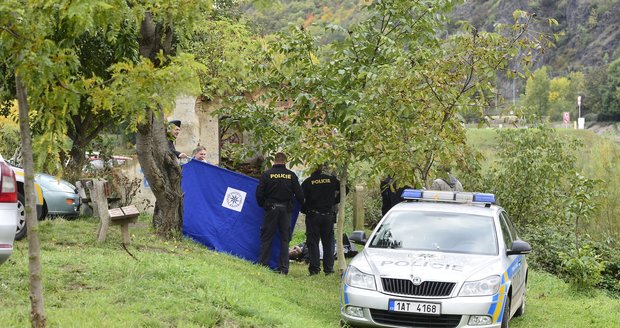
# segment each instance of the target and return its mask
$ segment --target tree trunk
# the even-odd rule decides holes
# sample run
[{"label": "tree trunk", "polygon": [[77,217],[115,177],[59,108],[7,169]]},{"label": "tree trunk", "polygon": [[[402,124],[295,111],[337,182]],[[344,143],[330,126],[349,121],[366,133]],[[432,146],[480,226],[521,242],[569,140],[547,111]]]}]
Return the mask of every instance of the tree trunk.
[{"label": "tree trunk", "polygon": [[28,115],[29,109],[26,91],[17,72],[15,72],[16,92],[17,94],[19,113],[20,135],[22,140],[22,164],[24,168],[25,179],[25,184],[24,188],[25,198],[26,223],[28,234],[29,277],[30,287],[31,314],[30,315],[32,327],[38,328],[46,326],[46,320],[44,310],[44,304],[40,255],[40,248],[37,224],[36,200],[34,188],[34,167],[31,136]]},{"label": "tree trunk", "polygon": [[347,192],[346,194],[346,188],[348,176],[348,161],[339,170],[340,176],[338,177],[340,181],[340,199],[336,227],[337,253],[338,264],[339,272],[342,276],[347,266],[345,257],[344,256],[344,250],[342,236],[344,232],[345,210]]},{"label": "tree trunk", "polygon": [[[136,136],[136,146],[139,162],[156,199],[153,218],[153,224],[158,234],[168,238],[179,234],[182,229],[183,195],[181,187],[181,170],[176,157],[168,148],[163,109],[155,106],[147,106],[147,118],[144,123],[138,125],[138,132]],[[151,14],[146,13],[142,22],[140,33],[140,53],[142,57],[149,58],[157,68],[163,65],[157,58],[157,54],[161,51],[166,55],[170,54],[172,48],[173,32],[170,27],[165,27],[159,23],[155,23]]]},{"label": "tree trunk", "polygon": [[148,123],[138,125],[138,132],[136,136],[136,147],[139,161],[145,176],[156,198],[153,219],[153,225],[159,235],[170,237],[181,232],[182,227],[183,197],[181,186],[181,169],[174,154],[168,149],[163,118],[163,113],[155,114],[149,110],[148,117]]}]

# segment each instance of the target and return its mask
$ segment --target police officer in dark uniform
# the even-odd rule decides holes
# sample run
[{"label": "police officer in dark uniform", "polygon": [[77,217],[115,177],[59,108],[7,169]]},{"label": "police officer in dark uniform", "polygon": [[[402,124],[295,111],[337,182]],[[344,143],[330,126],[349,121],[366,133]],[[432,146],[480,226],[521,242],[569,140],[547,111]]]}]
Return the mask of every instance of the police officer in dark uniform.
[{"label": "police officer in dark uniform", "polygon": [[332,175],[327,174],[323,172],[325,166],[321,165],[302,183],[302,189],[306,198],[306,202],[302,208],[306,216],[306,229],[307,245],[309,253],[309,272],[311,276],[320,273],[320,264],[319,241],[321,241],[323,250],[323,269],[326,275],[333,273],[334,257],[334,233],[333,229],[335,218],[334,205],[340,202],[340,182]]},{"label": "police officer in dark uniform", "polygon": [[262,174],[256,190],[256,196],[258,204],[265,209],[264,220],[261,229],[260,241],[261,241],[258,263],[263,265],[268,266],[271,252],[271,246],[276,230],[279,230],[281,242],[280,249],[280,254],[278,264],[278,272],[282,274],[288,274],[289,262],[289,258],[288,249],[291,236],[291,214],[293,206],[293,198],[296,198],[300,204],[304,204],[304,198],[297,175],[286,168],[286,155],[280,152],[275,155],[275,161],[273,166]]},{"label": "police officer in dark uniform", "polygon": [[167,129],[167,136],[168,146],[171,152],[179,159],[183,159],[189,157],[184,153],[180,152],[176,150],[175,143],[177,138],[180,133],[181,129],[181,120],[173,120],[168,122]]}]

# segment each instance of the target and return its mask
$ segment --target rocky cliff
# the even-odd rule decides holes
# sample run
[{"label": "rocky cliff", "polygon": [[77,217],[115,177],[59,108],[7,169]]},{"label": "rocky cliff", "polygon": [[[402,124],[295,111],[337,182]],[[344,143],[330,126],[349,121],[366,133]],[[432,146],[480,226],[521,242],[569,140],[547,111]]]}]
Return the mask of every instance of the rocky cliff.
[{"label": "rocky cliff", "polygon": [[[548,33],[560,33],[555,49],[549,49],[542,60],[542,64],[551,66],[555,72],[559,73],[567,71],[589,69],[605,64],[620,56],[620,0],[537,0],[533,1],[519,0],[475,0],[467,1],[456,9],[453,16],[454,19],[469,20],[474,26],[487,30],[492,30],[495,23],[511,23],[513,10],[520,9],[535,13],[541,21],[534,29]],[[559,22],[558,26],[550,27],[547,23],[547,18],[554,18]]]}]

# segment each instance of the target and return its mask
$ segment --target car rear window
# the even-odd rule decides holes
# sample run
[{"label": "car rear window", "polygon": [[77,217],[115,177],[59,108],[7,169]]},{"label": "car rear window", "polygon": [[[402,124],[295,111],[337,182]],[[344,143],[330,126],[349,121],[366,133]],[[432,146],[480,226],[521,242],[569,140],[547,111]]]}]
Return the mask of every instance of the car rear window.
[{"label": "car rear window", "polygon": [[494,255],[498,254],[497,240],[493,217],[458,213],[422,211],[392,211],[379,228],[373,237],[369,247],[380,248],[396,248],[410,250],[450,252],[471,254]]}]

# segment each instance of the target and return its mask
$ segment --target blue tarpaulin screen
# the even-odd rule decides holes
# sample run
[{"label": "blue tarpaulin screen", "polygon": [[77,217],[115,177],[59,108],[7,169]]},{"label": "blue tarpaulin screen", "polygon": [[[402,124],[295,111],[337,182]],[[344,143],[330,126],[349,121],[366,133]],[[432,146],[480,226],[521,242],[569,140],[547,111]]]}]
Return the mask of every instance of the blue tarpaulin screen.
[{"label": "blue tarpaulin screen", "polygon": [[[254,263],[257,262],[260,250],[260,230],[263,220],[263,209],[257,205],[255,194],[258,180],[245,175],[195,160],[183,165],[182,180],[182,187],[184,195],[183,234],[216,251],[229,253]],[[272,244],[270,267],[276,270],[278,262],[280,237],[277,232]],[[298,216],[300,207],[297,203],[291,216],[291,234]]]}]

